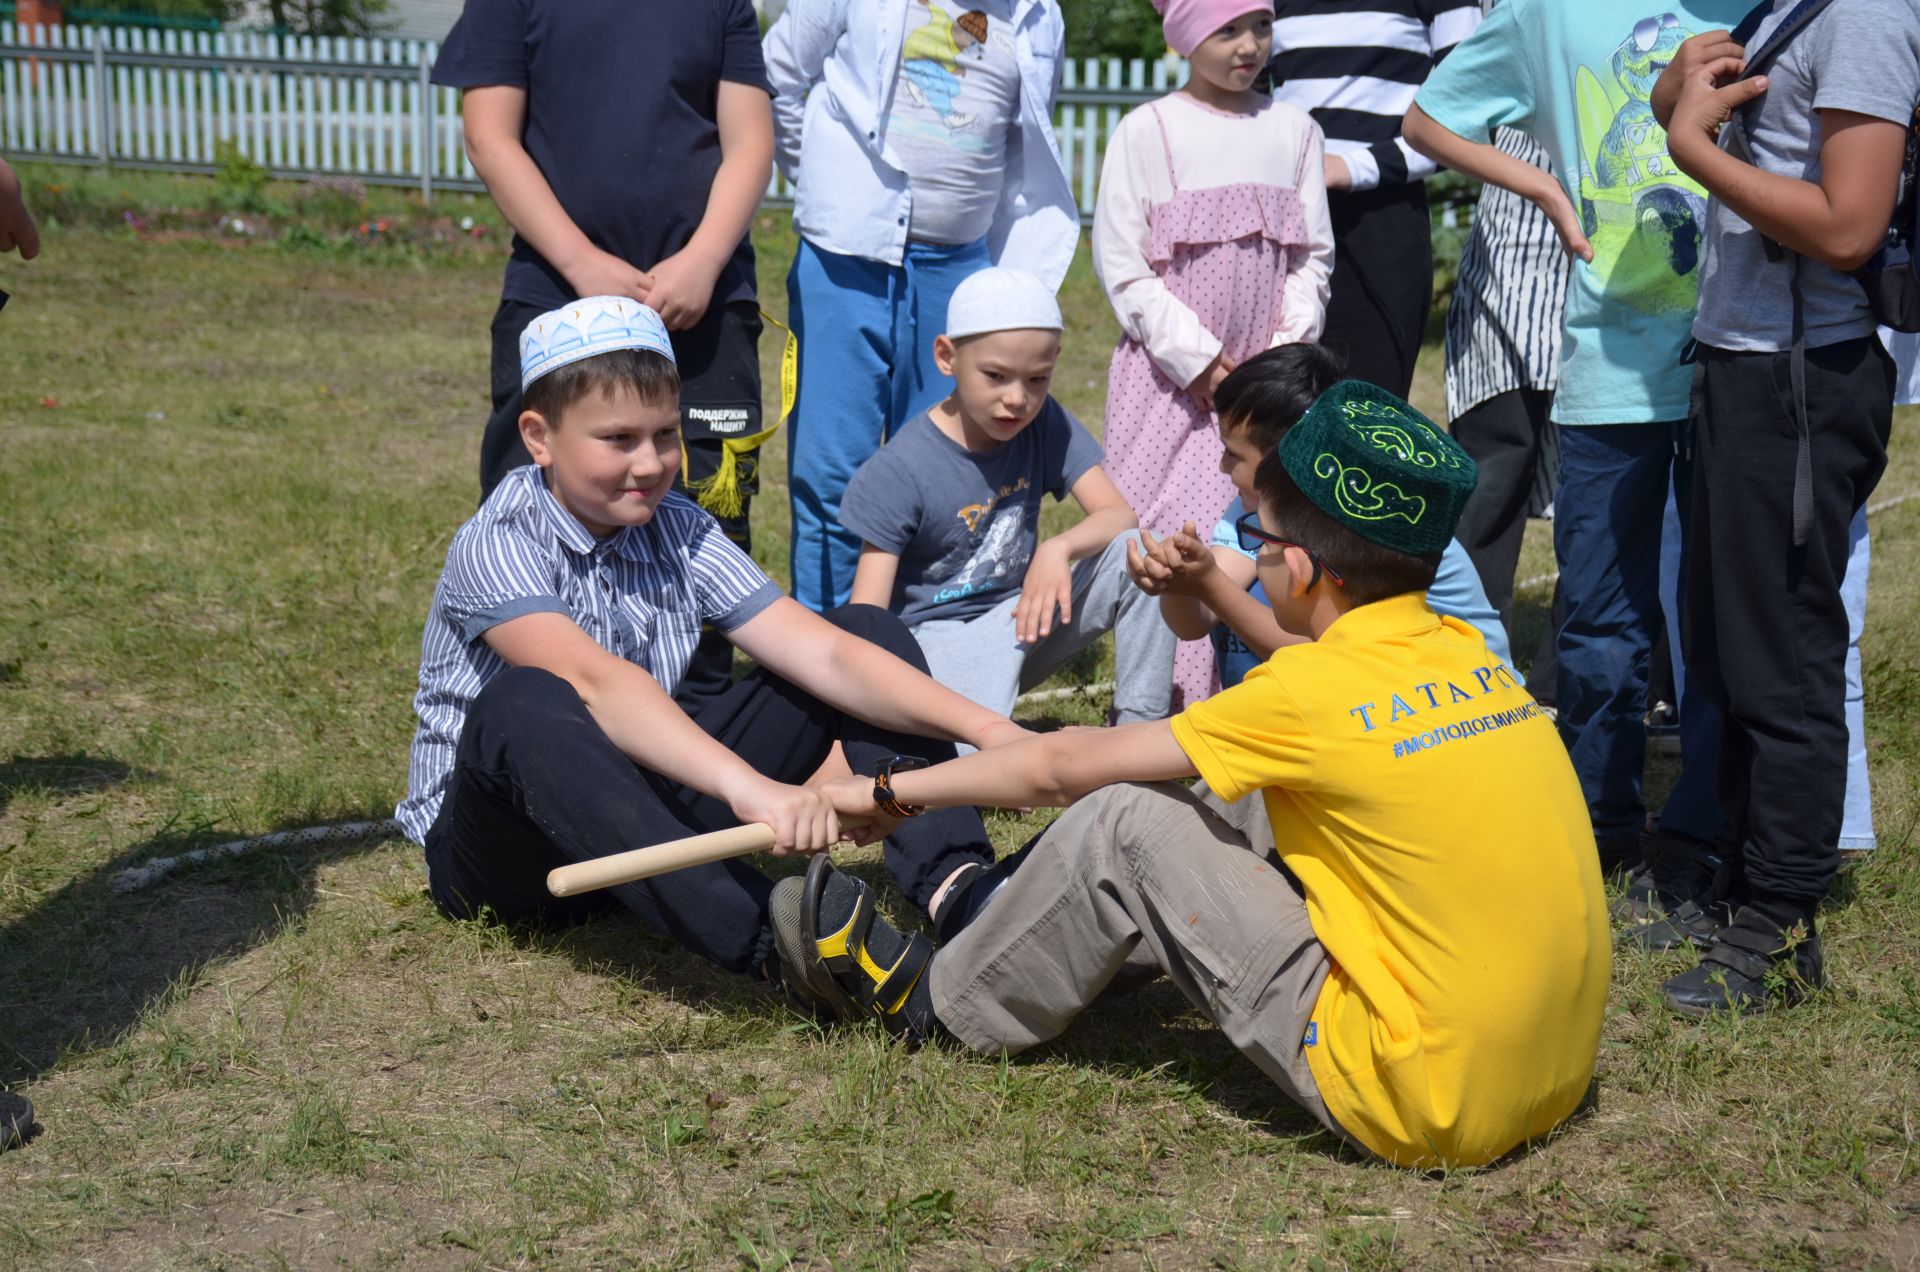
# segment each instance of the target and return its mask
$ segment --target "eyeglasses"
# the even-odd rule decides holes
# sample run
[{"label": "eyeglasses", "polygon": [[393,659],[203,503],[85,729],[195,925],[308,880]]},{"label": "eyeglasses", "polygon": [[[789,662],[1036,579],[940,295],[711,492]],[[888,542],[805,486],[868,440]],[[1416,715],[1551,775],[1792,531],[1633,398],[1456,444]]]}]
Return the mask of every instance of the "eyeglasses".
[{"label": "eyeglasses", "polygon": [[1245,552],[1256,552],[1261,545],[1298,548],[1305,553],[1314,566],[1317,574],[1323,571],[1334,584],[1344,587],[1344,579],[1341,573],[1324,560],[1320,555],[1308,547],[1272,534],[1259,525],[1257,512],[1249,512],[1234,522],[1240,548]]}]

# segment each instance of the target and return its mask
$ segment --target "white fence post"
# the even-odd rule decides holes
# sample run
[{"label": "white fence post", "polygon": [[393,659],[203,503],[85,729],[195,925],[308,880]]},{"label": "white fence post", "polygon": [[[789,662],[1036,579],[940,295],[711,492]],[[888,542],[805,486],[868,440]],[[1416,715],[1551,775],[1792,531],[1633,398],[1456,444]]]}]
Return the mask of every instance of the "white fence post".
[{"label": "white fence post", "polygon": [[93,79],[91,87],[91,99],[96,157],[103,167],[111,163],[111,131],[112,117],[109,99],[110,81],[108,72],[106,39],[102,38],[103,32],[90,32]]},{"label": "white fence post", "polygon": [[434,119],[433,87],[431,83],[431,64],[420,52],[416,51],[416,120],[415,159],[419,172],[422,201],[430,206],[433,196],[433,177],[434,149],[433,145]]}]

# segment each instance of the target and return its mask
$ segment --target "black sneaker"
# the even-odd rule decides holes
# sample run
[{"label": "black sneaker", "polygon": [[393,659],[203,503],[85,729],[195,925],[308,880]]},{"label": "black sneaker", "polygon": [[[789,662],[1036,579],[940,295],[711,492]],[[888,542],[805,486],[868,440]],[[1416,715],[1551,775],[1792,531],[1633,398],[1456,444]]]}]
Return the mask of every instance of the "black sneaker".
[{"label": "black sneaker", "polygon": [[[1641,844],[1644,864],[1628,876],[1621,901],[1614,906],[1617,920],[1645,923],[1674,915],[1689,901],[1704,909],[1728,894],[1732,870],[1712,846],[1680,835],[1655,830],[1642,835]],[[1729,910],[1721,922],[1732,918]]]},{"label": "black sneaker", "polygon": [[1826,984],[1820,940],[1811,922],[1801,920],[1784,929],[1751,906],[1743,906],[1729,924],[1719,929],[1698,966],[1667,981],[1663,987],[1664,1002],[1672,1011],[1699,1018],[1720,1011],[1758,1012],[1795,1004]]},{"label": "black sneaker", "polygon": [[1704,950],[1710,947],[1720,931],[1734,918],[1731,901],[1711,900],[1705,904],[1688,899],[1669,914],[1623,932],[1618,939],[1621,944],[1632,945],[1652,953],[1690,948]]},{"label": "black sneaker", "polygon": [[0,1152],[25,1142],[35,1122],[33,1107],[25,1097],[13,1092],[0,1091]]}]

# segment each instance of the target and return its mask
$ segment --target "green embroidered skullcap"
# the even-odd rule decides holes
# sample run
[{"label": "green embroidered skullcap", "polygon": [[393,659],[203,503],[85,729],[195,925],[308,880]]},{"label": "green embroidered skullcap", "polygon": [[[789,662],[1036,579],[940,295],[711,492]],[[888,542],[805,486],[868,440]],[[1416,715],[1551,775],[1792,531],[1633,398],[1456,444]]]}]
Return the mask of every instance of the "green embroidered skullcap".
[{"label": "green embroidered skullcap", "polygon": [[1367,540],[1411,556],[1433,557],[1445,550],[1477,480],[1477,465],[1456,441],[1405,401],[1370,383],[1344,379],[1324,391],[1277,447],[1281,463],[1303,493],[1325,513]]}]

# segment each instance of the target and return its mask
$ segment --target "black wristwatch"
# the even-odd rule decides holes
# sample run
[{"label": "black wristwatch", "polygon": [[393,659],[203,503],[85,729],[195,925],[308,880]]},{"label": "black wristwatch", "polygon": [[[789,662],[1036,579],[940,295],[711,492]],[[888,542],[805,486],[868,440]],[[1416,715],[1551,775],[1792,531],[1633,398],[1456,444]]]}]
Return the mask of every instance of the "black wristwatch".
[{"label": "black wristwatch", "polygon": [[923,758],[896,754],[881,762],[875,771],[873,798],[878,809],[889,817],[900,819],[914,817],[926,811],[925,805],[902,804],[891,789],[891,779],[895,773],[927,768],[928,762]]}]

